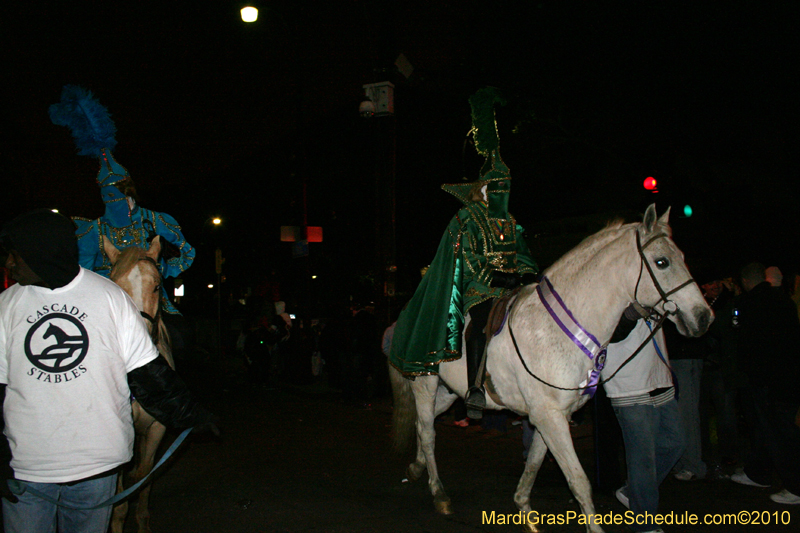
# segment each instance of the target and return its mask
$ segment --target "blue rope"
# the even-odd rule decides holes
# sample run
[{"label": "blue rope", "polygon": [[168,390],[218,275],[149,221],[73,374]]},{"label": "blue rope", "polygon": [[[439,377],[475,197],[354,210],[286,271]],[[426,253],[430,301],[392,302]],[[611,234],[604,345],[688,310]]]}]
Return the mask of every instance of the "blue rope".
[{"label": "blue rope", "polygon": [[113,505],[126,498],[146,482],[150,477],[174,452],[187,437],[193,428],[188,428],[183,431],[167,450],[148,475],[126,490],[114,496],[99,504],[91,506],[75,506],[58,501],[43,493],[35,489],[23,481],[17,480],[9,480],[8,485],[11,491],[16,495],[20,495],[27,491],[36,496],[58,506],[76,510],[92,510]]}]

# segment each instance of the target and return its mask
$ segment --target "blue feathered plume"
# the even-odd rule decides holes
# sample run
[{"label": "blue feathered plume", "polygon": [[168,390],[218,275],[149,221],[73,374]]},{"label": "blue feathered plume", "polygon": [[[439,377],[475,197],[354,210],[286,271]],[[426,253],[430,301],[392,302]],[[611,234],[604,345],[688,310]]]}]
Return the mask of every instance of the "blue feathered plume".
[{"label": "blue feathered plume", "polygon": [[97,101],[91,91],[75,85],[65,85],[62,91],[60,103],[50,105],[49,112],[51,120],[56,125],[65,126],[70,129],[80,155],[100,157],[104,148],[113,150],[117,143],[115,138],[116,127],[106,108]]}]

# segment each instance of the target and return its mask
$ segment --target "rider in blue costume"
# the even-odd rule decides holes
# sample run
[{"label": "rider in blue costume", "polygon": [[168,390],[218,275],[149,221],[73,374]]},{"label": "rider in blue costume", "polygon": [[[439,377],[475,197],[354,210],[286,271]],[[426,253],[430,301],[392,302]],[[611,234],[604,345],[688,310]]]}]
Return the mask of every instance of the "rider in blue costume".
[{"label": "rider in blue costume", "polygon": [[[195,256],[195,250],[185,239],[176,220],[168,214],[145,209],[137,204],[135,187],[128,171],[114,159],[111,151],[116,145],[115,135],[116,129],[106,109],[96,101],[91,92],[76,86],[65,86],[62,92],[61,102],[50,107],[51,120],[56,124],[68,126],[71,130],[80,154],[99,157],[100,168],[97,178],[105,208],[104,216],[93,220],[81,217],[73,217],[77,230],[80,265],[106,277],[110,276],[111,264],[103,249],[103,236],[107,237],[117,248],[122,249],[132,246],[148,248],[151,240],[156,236],[161,236],[162,250],[159,266],[163,278],[176,277],[191,266]],[[162,285],[162,308],[166,313],[179,314]]]}]

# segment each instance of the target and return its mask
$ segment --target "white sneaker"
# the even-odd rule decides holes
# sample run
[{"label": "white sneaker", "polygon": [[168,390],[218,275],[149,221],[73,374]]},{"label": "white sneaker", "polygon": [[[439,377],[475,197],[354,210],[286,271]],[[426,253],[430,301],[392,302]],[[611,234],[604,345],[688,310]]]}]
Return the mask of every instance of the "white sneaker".
[{"label": "white sneaker", "polygon": [[690,471],[689,471],[685,469],[674,474],[675,479],[682,481],[689,481],[697,477],[696,476],[696,475]]},{"label": "white sneaker", "polygon": [[800,504],[800,496],[794,494],[784,489],[777,493],[770,495],[771,500],[777,503],[791,505],[796,505]]},{"label": "white sneaker", "polygon": [[629,499],[626,493],[627,485],[619,488],[615,493],[615,495],[619,502],[627,508],[630,509],[630,504]]},{"label": "white sneaker", "polygon": [[757,487],[762,488],[766,488],[770,486],[757,483],[749,478],[743,470],[742,468],[737,468],[736,473],[730,477],[731,481],[739,484]]}]

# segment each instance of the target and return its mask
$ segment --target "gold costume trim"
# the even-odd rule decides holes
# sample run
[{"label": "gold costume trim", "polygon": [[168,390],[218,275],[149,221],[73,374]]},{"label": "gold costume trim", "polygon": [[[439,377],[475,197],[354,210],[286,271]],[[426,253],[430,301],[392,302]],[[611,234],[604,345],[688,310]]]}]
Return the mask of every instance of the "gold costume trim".
[{"label": "gold costume trim", "polygon": [[[427,376],[434,375],[438,375],[438,371],[421,371],[411,372],[405,371],[399,367],[389,358],[389,363],[397,370],[402,374],[407,377]],[[457,357],[442,359],[438,361],[429,363],[415,362],[410,363],[415,364],[426,366],[430,366],[453,361],[460,359],[461,357],[460,353]]]}]

